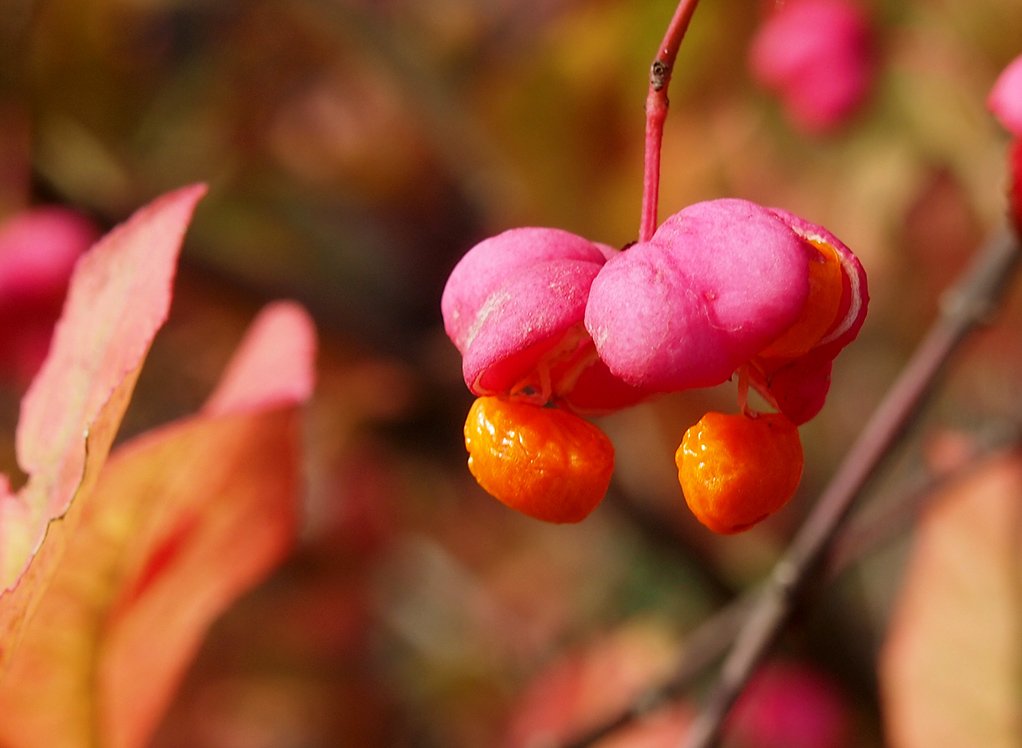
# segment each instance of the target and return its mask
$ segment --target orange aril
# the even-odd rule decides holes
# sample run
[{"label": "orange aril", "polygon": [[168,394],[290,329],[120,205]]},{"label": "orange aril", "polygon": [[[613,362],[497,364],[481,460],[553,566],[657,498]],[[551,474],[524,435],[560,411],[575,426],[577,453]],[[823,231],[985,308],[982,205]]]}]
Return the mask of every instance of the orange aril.
[{"label": "orange aril", "polygon": [[781,413],[750,415],[709,412],[687,431],[676,453],[680,482],[687,504],[700,522],[716,533],[733,534],[748,529],[779,509],[792,497],[800,482],[803,466],[803,451],[796,426]]},{"label": "orange aril", "polygon": [[464,432],[470,471],[484,489],[507,506],[532,517],[555,523],[577,522],[583,519],[600,503],[607,491],[613,469],[614,449],[608,437],[596,426],[564,410],[494,397],[480,397],[473,404],[465,424]]},{"label": "orange aril", "polygon": [[774,358],[792,358],[803,355],[813,348],[823,337],[833,325],[840,309],[844,290],[844,272],[836,250],[825,242],[806,239],[805,243],[816,251],[808,261],[808,278],[809,288],[807,298],[798,318],[786,331],[758,355]]}]

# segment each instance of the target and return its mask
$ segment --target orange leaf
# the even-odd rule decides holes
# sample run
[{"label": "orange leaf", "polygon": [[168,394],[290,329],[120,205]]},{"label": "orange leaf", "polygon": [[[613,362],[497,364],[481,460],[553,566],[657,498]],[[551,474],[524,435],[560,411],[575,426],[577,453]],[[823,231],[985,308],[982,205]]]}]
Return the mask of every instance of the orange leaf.
[{"label": "orange leaf", "polygon": [[1018,676],[1022,662],[1019,633],[1022,615],[1022,453],[996,459],[945,492],[923,518],[882,655],[880,674],[889,744],[896,748],[1015,747],[1022,741],[1022,683]]},{"label": "orange leaf", "polygon": [[53,538],[44,557],[37,557],[50,521],[65,514],[77,494],[87,494],[105,460],[152,339],[166,317],[171,300],[173,276],[183,236],[204,186],[196,185],[166,195],[141,210],[102,239],[78,262],[71,280],[62,317],[55,331],[49,356],[23,400],[16,445],[19,464],[30,478],[19,493],[12,493],[7,480],[0,475],[0,673],[17,639],[26,616],[33,608],[61,554],[61,541]]},{"label": "orange leaf", "polygon": [[280,303],[267,309],[254,325],[213,398],[201,414],[130,440],[112,453],[91,495],[77,498],[67,516],[78,525],[72,536],[63,520],[52,523],[50,532],[68,547],[0,686],[0,745],[12,748],[47,745],[123,748],[145,744],[210,622],[240,593],[262,578],[288,550],[295,534],[300,467],[298,407],[312,389],[314,335],[311,321],[296,305]]}]

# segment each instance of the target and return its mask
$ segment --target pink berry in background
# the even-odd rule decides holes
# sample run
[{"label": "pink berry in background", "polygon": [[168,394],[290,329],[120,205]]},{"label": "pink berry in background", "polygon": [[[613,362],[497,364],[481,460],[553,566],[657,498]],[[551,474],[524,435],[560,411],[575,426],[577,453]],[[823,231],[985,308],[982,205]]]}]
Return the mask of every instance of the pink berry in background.
[{"label": "pink berry in background", "polygon": [[728,721],[728,744],[740,748],[849,748],[851,744],[849,711],[845,699],[832,680],[808,666],[795,663],[774,663],[766,665],[750,682]]},{"label": "pink berry in background", "polygon": [[1011,151],[1009,168],[1012,175],[1009,196],[1011,216],[1017,231],[1022,232],[1022,135],[1015,140]]},{"label": "pink berry in background", "polygon": [[1005,129],[1016,137],[1022,137],[1022,54],[1007,65],[997,79],[989,94],[987,101],[988,108],[993,112]]},{"label": "pink berry in background", "polygon": [[1017,229],[1022,232],[1022,54],[1005,68],[997,79],[987,99],[987,105],[1007,131],[1015,137],[1009,156],[1009,192],[1010,214]]},{"label": "pink berry in background", "polygon": [[751,44],[749,63],[753,78],[764,87],[778,95],[793,125],[807,132],[816,134],[833,130],[846,122],[861,106],[869,94],[874,74],[871,22],[863,9],[852,0],[790,0],[779,4],[759,29]]},{"label": "pink berry in background", "polygon": [[97,228],[80,214],[61,207],[42,207],[24,211],[0,223],[0,352],[0,377],[13,380],[20,385],[30,381],[47,353],[54,324],[59,317],[71,272],[78,257],[88,249],[99,236]]}]

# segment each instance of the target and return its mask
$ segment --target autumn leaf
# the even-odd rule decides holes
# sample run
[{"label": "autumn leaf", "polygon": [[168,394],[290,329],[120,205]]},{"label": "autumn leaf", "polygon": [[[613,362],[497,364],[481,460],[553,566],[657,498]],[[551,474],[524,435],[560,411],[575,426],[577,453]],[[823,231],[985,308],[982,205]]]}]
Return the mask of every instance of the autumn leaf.
[{"label": "autumn leaf", "polygon": [[17,494],[0,478],[0,746],[135,746],[147,740],[210,621],[239,594],[265,575],[289,548],[295,532],[299,475],[298,407],[312,392],[314,333],[309,317],[294,304],[277,304],[263,313],[240,348],[221,383],[199,415],[140,436],[107,456],[152,339],[167,317],[180,243],[204,187],[195,185],[160,198],[102,239],[76,266],[48,358],[23,401],[17,436],[17,457],[29,480]]},{"label": "autumn leaf", "polygon": [[46,554],[38,555],[51,521],[66,514],[76,495],[88,494],[105,460],[152,339],[168,314],[176,264],[185,230],[205,187],[199,184],[168,194],[152,203],[100,240],[77,264],[72,275],[62,317],[55,330],[49,355],[23,400],[16,440],[17,461],[29,480],[16,494],[5,477],[0,475],[0,673],[16,643],[27,614],[33,609],[60,557],[71,520],[65,520],[62,532],[48,541]]},{"label": "autumn leaf", "polygon": [[923,517],[881,659],[880,672],[888,745],[899,748],[1015,747],[1022,741],[1022,638],[1022,479],[1022,453],[1017,452],[992,460],[968,478],[951,486]]},{"label": "autumn leaf", "polygon": [[311,321],[297,305],[278,303],[264,311],[241,346],[219,387],[199,414],[135,438],[114,450],[90,495],[77,497],[65,519],[53,523],[46,543],[58,538],[67,548],[0,686],[0,744],[10,748],[34,746],[140,746],[149,738],[209,623],[241,592],[263,577],[289,548],[295,533],[300,468],[298,407],[312,390],[314,335]]}]

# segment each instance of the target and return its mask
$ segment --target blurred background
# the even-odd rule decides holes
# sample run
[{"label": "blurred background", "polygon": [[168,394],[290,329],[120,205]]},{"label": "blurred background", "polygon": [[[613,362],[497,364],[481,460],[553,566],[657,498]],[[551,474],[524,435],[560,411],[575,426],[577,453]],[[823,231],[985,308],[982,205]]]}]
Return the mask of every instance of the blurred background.
[{"label": "blurred background", "polygon": [[[474,242],[515,225],[557,226],[618,247],[638,231],[647,68],[676,4],[670,0],[291,0],[4,0],[0,23],[0,218],[34,205],[65,204],[107,229],[159,193],[196,180],[211,185],[187,238],[171,317],[146,365],[121,437],[191,412],[201,403],[253,313],[271,298],[297,298],[315,315],[321,338],[318,393],[308,415],[308,489],[304,535],[291,559],[266,583],[238,602],[212,629],[153,745],[231,748],[542,745],[523,737],[538,725],[566,735],[665,675],[695,625],[767,572],[870,412],[939,310],[940,295],[988,233],[1003,224],[1006,137],[985,110],[985,96],[998,71],[1022,50],[1022,15],[1016,0],[875,0],[864,5],[873,21],[877,68],[869,98],[851,119],[826,135],[806,135],[749,76],[747,46],[770,6],[741,0],[702,0],[678,59],[664,144],[661,216],[708,197],[737,196],[786,208],[832,230],[857,252],[869,272],[872,307],[862,335],[837,361],[829,404],[803,431],[808,463],[799,495],[785,511],[740,537],[714,537],[690,518],[678,487],[673,454],[685,430],[709,408],[734,409],[734,385],[671,396],[600,421],[618,448],[616,483],[604,504],[579,526],[548,527],[507,510],[478,489],[466,468],[461,429],[471,398],[461,379],[459,356],[443,333],[438,304],[447,273]],[[881,745],[874,665],[910,528],[894,526],[887,541],[838,577],[797,621],[778,649],[789,679],[807,677],[834,707],[843,746]],[[867,498],[888,501],[926,470],[928,444],[946,429],[975,434],[1021,417],[1022,298],[1014,291],[998,321],[966,346],[908,448],[900,451]],[[14,473],[13,432],[23,381],[0,384],[0,468]]]}]

